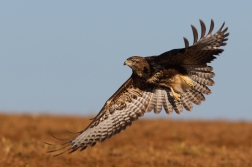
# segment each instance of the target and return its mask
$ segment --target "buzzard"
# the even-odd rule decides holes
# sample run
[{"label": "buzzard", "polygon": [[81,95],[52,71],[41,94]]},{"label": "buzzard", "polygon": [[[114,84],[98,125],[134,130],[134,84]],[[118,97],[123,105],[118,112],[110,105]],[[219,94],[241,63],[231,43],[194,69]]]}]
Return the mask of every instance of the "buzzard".
[{"label": "buzzard", "polygon": [[184,38],[185,48],[175,49],[163,53],[157,56],[147,56],[149,57],[134,56],[130,57],[123,63],[132,69],[132,73],[128,80],[108,99],[98,114],[93,118],[91,123],[83,130],[79,132],[77,136],[71,139],[65,139],[68,141],[62,144],[62,148],[47,152],[58,152],[55,156],[59,155],[65,152],[71,153],[79,149],[82,151],[89,146],[93,146],[98,142],[102,142],[119,133],[135,121],[146,112],[154,111],[156,114],[160,113],[163,107],[166,113],[170,114],[173,110],[177,113],[181,113],[184,107],[187,111],[191,111],[193,107],[192,103],[198,105],[205,100],[204,94],[208,95],[212,92],[207,86],[213,86],[214,82],[212,79],[215,75],[212,67],[207,65],[216,58],[215,55],[218,55],[224,51],[220,46],[225,46],[228,39],[227,27],[223,29],[225,22],[217,32],[212,34],[214,23],[211,19],[210,29],[206,36],[206,27],[203,21],[200,19],[201,31],[200,39],[198,39],[198,32],[192,24],[192,29],[194,38],[193,45],[189,46],[188,40]]}]

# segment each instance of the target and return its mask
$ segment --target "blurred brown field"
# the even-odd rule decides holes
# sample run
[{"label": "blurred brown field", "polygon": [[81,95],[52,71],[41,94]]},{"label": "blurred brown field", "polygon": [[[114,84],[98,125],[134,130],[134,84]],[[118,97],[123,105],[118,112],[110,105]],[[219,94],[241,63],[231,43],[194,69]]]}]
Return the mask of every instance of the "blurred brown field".
[{"label": "blurred brown field", "polygon": [[239,121],[240,122],[218,121],[188,121],[164,119],[141,119],[125,131],[101,144],[96,144],[93,148],[88,148],[82,152],[77,151],[71,154],[65,154],[53,158],[53,154],[45,153],[51,148],[43,142],[56,143],[60,143],[51,136],[50,132],[58,137],[65,138],[73,137],[73,134],[69,134],[65,129],[72,131],[79,131],[85,128],[90,121],[88,118],[81,117],[38,115],[18,115],[0,114],[0,166],[3,167],[62,167],[66,166],[109,167],[160,167],[164,166],[175,167],[203,167],[207,166],[216,167],[252,167],[252,123]]}]

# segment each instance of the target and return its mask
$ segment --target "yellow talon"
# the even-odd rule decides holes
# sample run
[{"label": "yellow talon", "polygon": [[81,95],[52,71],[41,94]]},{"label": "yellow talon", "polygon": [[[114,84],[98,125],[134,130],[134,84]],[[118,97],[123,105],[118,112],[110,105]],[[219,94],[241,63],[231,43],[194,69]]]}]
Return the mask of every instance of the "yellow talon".
[{"label": "yellow talon", "polygon": [[173,92],[173,96],[175,100],[179,102],[180,100],[180,94],[175,93],[175,95]]},{"label": "yellow talon", "polygon": [[180,94],[176,93],[173,89],[172,87],[169,87],[175,100],[179,102],[180,100]]}]

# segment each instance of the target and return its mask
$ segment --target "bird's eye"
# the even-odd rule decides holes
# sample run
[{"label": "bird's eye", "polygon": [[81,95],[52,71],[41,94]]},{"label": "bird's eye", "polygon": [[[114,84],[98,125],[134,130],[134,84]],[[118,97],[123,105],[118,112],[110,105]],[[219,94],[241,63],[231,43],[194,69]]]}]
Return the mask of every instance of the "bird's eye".
[{"label": "bird's eye", "polygon": [[133,60],[131,61],[134,63],[137,61]]}]

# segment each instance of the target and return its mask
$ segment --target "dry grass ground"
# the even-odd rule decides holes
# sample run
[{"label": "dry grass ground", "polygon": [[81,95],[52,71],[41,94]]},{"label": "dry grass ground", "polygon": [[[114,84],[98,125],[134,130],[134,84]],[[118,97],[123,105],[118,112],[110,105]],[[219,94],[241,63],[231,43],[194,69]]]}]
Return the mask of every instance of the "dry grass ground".
[{"label": "dry grass ground", "polygon": [[90,121],[86,118],[60,116],[43,116],[21,115],[12,115],[0,114],[0,166],[7,167],[49,167],[79,166],[96,167],[152,167],[159,166],[180,167],[184,166],[189,167],[199,166],[224,167],[252,167],[252,123],[238,122],[212,121],[188,121],[166,120],[143,120],[136,122],[124,132],[108,140],[101,144],[97,144],[93,148],[89,148],[82,152],[77,152],[70,154],[65,154],[58,157],[54,157],[50,154],[46,153],[48,146],[43,143],[44,141],[57,143],[58,142],[49,135],[49,131],[59,137],[68,137],[72,135],[67,133],[64,129],[72,131],[78,131],[83,129]]}]

